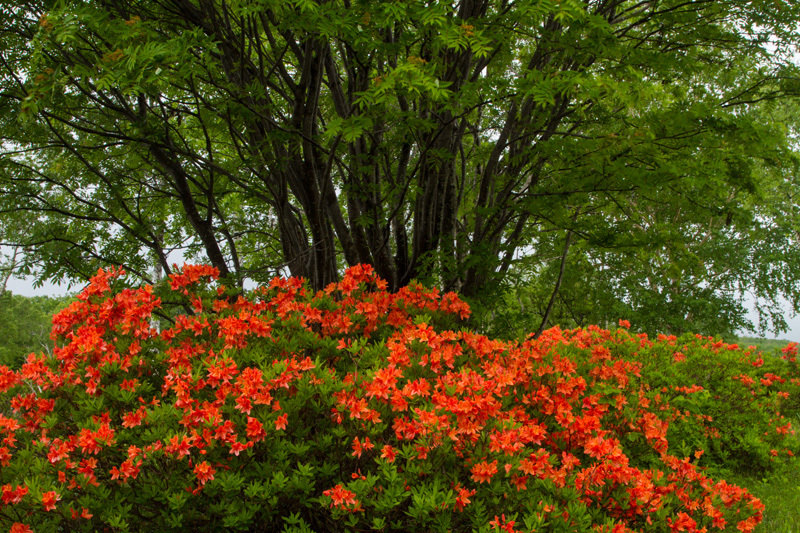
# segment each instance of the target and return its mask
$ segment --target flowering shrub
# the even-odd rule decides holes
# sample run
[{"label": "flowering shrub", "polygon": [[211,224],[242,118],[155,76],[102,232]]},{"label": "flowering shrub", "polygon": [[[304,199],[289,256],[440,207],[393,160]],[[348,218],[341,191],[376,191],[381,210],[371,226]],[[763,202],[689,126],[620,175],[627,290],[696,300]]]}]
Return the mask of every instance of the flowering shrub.
[{"label": "flowering shrub", "polygon": [[[630,335],[626,330],[550,330],[535,340],[505,343],[456,327],[470,312],[458,297],[413,285],[391,295],[369,266],[349,268],[342,281],[315,295],[298,279],[278,279],[244,298],[216,284],[217,271],[209,267],[186,266],[171,277],[168,287],[115,290],[122,271],[99,272],[75,303],[54,318],[53,334],[58,344],[52,357],[31,354],[19,372],[0,367],[0,386],[7,404],[0,418],[1,518],[12,531],[99,530],[248,530],[302,532],[360,530],[611,532],[753,531],[764,507],[744,489],[711,478],[694,463],[703,450],[676,456],[669,429],[683,414],[674,394],[656,391],[641,377],[648,364],[640,355],[673,346]],[[170,317],[159,332],[150,322],[157,311]],[[165,302],[182,305],[187,313],[169,315]],[[684,398],[696,394],[687,383]]]},{"label": "flowering shrub", "polygon": [[698,335],[686,335],[680,338],[661,336],[655,343],[641,338],[624,346],[614,345],[616,356],[641,362],[644,380],[660,398],[675,408],[668,433],[669,442],[684,453],[698,448],[706,451],[698,464],[706,465],[719,472],[731,471],[738,474],[768,474],[800,452],[800,442],[791,423],[800,413],[800,373],[797,363],[797,345],[793,343],[784,348],[781,358],[762,354],[753,347],[742,349],[737,345]]}]

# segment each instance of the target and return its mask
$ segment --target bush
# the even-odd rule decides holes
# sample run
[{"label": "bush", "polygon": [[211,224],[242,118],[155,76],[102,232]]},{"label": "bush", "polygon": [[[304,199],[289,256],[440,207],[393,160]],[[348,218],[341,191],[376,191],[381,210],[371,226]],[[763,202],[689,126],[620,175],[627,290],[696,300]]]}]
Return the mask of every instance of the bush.
[{"label": "bush", "polygon": [[[626,337],[590,326],[592,333],[591,350],[594,355],[603,354],[613,360],[624,360],[639,363],[642,381],[650,399],[664,412],[669,425],[667,436],[671,449],[681,456],[690,455],[699,450],[704,451],[694,462],[719,474],[754,475],[767,475],[775,472],[788,463],[794,464],[794,455],[800,452],[800,442],[790,422],[800,414],[800,376],[796,359],[797,345],[792,343],[785,348],[781,357],[765,356],[751,347],[743,350],[738,345],[725,343],[717,338],[690,334],[680,337],[659,335],[655,342],[643,334]],[[585,357],[586,347],[568,353],[574,359]],[[564,337],[586,335],[581,329],[561,333]]]},{"label": "bush", "polygon": [[785,347],[782,358],[761,354],[753,346],[743,350],[737,344],[728,344],[714,338],[697,335],[686,335],[680,338],[665,337],[631,355],[643,363],[643,378],[653,389],[661,392],[663,398],[678,409],[675,419],[671,421],[669,436],[670,442],[686,449],[702,449],[706,451],[700,462],[720,474],[753,475],[763,476],[773,474],[800,452],[800,443],[791,422],[799,415],[800,382],[796,357],[797,351],[795,343]]},{"label": "bush", "polygon": [[[0,382],[9,406],[0,418],[3,441],[0,451],[3,510],[0,516],[14,531],[98,530],[405,531],[546,531],[550,532],[711,531],[728,527],[750,532],[761,519],[763,506],[744,489],[711,478],[694,463],[702,450],[675,455],[670,426],[701,403],[677,407],[677,396],[653,389],[644,378],[663,366],[647,362],[648,355],[673,350],[668,341],[650,341],[621,330],[548,330],[538,340],[499,342],[458,327],[470,312],[457,296],[413,285],[390,295],[368,265],[349,269],[341,282],[313,295],[300,279],[277,279],[243,298],[216,283],[217,272],[210,267],[184,266],[164,287],[120,288],[122,271],[99,272],[75,302],[53,319],[57,346],[52,357],[31,355],[18,373],[0,367]],[[172,317],[160,333],[151,321],[155,311]],[[704,443],[705,418],[688,444]],[[164,313],[168,305],[183,305],[187,313]]]}]

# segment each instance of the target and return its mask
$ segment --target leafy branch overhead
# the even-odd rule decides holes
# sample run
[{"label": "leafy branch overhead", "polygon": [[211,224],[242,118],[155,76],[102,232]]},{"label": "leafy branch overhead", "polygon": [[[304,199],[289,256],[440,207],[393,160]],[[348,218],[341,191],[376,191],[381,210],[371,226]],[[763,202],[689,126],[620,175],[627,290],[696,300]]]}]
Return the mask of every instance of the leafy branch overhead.
[{"label": "leafy branch overhead", "polygon": [[86,3],[13,0],[0,6],[0,137],[0,217],[36,220],[30,232],[3,231],[3,242],[26,247],[24,271],[46,278],[88,278],[100,265],[117,264],[150,281],[154,262],[165,274],[172,272],[170,254],[207,261],[236,283],[266,281],[279,272],[305,277],[318,289],[337,279],[346,265],[372,264],[395,291],[415,278],[485,301],[504,291],[508,281],[543,279],[533,299],[554,304],[533,325],[583,316],[569,305],[592,294],[591,309],[608,308],[600,294],[615,294],[613,304],[647,315],[654,306],[671,304],[678,325],[643,321],[642,327],[658,329],[705,328],[717,308],[731,311],[722,328],[735,329],[746,321],[738,293],[753,289],[767,325],[786,326],[776,312],[783,297],[797,307],[798,254],[795,159],[790,141],[795,124],[792,101],[800,86],[791,57],[797,37],[800,6],[789,2],[726,0],[712,2],[603,0],[571,1],[414,1],[100,0]]}]

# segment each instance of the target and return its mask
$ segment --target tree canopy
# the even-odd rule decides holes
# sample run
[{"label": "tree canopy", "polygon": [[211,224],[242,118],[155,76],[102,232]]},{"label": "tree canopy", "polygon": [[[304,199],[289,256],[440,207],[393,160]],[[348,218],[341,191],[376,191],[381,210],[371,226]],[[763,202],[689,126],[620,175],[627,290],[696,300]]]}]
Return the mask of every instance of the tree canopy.
[{"label": "tree canopy", "polygon": [[728,330],[747,325],[740,294],[752,291],[766,324],[782,329],[781,298],[800,309],[797,210],[792,101],[800,86],[792,57],[799,34],[800,4],[769,0],[527,0],[397,1],[150,0],[12,1],[0,6],[0,136],[0,211],[3,241],[27,250],[22,271],[48,278],[88,278],[100,265],[121,264],[144,280],[172,271],[170,253],[209,263],[237,283],[265,281],[280,272],[307,278],[317,290],[336,280],[345,265],[371,264],[395,291],[415,279],[474,297],[510,296],[509,281],[524,289],[539,323],[599,321],[608,313],[639,313],[643,328],[671,331],[686,328]]}]

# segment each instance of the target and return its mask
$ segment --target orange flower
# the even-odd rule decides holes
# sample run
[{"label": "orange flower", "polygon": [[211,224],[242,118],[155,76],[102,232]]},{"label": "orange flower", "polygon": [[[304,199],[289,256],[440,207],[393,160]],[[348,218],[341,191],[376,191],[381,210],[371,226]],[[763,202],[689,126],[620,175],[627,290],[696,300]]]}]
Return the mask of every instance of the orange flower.
[{"label": "orange flower", "polygon": [[511,520],[507,522],[504,513],[499,519],[495,514],[494,520],[489,522],[489,523],[495,531],[504,531],[508,533],[515,533],[516,531],[513,526],[515,525],[515,521]]},{"label": "orange flower", "polygon": [[455,487],[457,493],[456,497],[455,510],[461,511],[465,508],[467,504],[471,503],[470,497],[476,493],[476,489],[468,489],[461,487],[457,484]]},{"label": "orange flower", "polygon": [[359,439],[359,437],[355,437],[352,444],[353,450],[354,450],[351,455],[358,457],[361,457],[363,450],[369,450],[374,448],[374,444],[370,442],[369,436],[364,438],[363,444]]},{"label": "orange flower", "polygon": [[344,488],[342,484],[337,484],[336,486],[323,492],[323,496],[329,496],[332,500],[331,507],[335,506],[343,508],[347,505],[352,505],[357,506],[358,502],[355,498],[355,493]]},{"label": "orange flower", "polygon": [[475,465],[471,470],[473,480],[479,483],[490,482],[492,477],[498,472],[496,459],[492,463],[482,462]]},{"label": "orange flower", "polygon": [[216,471],[207,461],[203,461],[195,466],[194,471],[198,480],[201,485],[205,485],[209,481],[214,479],[214,475]]},{"label": "orange flower", "polygon": [[396,455],[396,451],[388,444],[383,446],[382,450],[381,457],[386,459],[390,463],[394,462]]},{"label": "orange flower", "polygon": [[666,519],[671,531],[676,532],[688,531],[692,532],[696,531],[697,524],[695,520],[693,519],[687,514],[681,511],[678,515],[678,520],[674,521],[670,518]]},{"label": "orange flower", "polygon": [[276,430],[283,430],[287,427],[288,415],[286,412],[278,417],[275,423]]},{"label": "orange flower", "polygon": [[62,499],[60,495],[54,491],[49,491],[42,494],[42,503],[46,511],[50,511],[55,510],[56,506],[56,502]]},{"label": "orange flower", "polygon": [[10,503],[20,503],[23,497],[27,494],[29,490],[27,486],[21,485],[17,485],[15,489],[12,489],[10,484],[2,485],[2,499],[3,503],[7,505]]},{"label": "orange flower", "polygon": [[89,519],[93,516],[93,514],[89,512],[87,508],[83,507],[80,513],[76,510],[70,508],[71,514],[71,518],[74,520],[78,518],[82,518]]},{"label": "orange flower", "polygon": [[246,433],[249,438],[257,442],[264,439],[266,435],[266,431],[265,431],[261,422],[254,418],[247,416],[247,424]]}]

